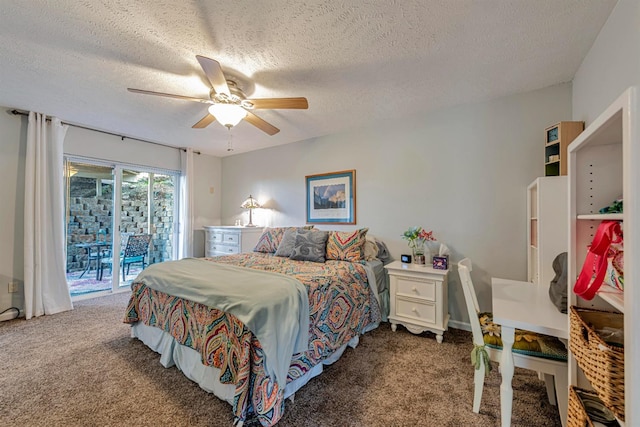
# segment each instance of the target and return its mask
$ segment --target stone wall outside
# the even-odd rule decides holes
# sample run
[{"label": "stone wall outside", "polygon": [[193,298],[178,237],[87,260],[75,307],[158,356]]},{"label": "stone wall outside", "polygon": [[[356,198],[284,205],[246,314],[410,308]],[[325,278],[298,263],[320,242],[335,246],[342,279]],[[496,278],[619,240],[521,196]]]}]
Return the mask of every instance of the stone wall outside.
[{"label": "stone wall outside", "polygon": [[[111,242],[113,206],[111,191],[101,196],[86,196],[70,197],[68,230],[67,239],[67,272],[71,272],[85,269],[88,258],[85,248],[77,248],[75,244],[94,242],[99,230],[105,230],[107,242]],[[160,186],[154,195],[152,225],[156,227],[153,233],[147,260],[148,264],[155,263],[170,259],[173,251],[173,214],[174,210],[173,189]],[[132,186],[122,193],[121,226],[123,236],[122,249],[126,243],[126,235],[148,233],[147,185]],[[71,194],[83,192],[74,190],[72,185]]]}]

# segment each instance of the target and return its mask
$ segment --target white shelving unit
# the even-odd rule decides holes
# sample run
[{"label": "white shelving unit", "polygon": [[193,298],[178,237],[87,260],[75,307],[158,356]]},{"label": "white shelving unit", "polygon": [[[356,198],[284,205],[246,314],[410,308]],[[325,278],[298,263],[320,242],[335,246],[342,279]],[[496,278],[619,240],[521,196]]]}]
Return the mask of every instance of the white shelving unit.
[{"label": "white shelving unit", "polygon": [[551,176],[537,178],[527,188],[528,197],[527,201],[528,223],[528,282],[548,286],[555,275],[552,265],[553,261],[558,254],[567,251],[568,239],[567,220],[568,206],[567,201],[568,185],[567,176]]},{"label": "white shelving unit", "polygon": [[[593,300],[587,301],[575,296],[573,292],[574,280],[569,280],[569,304],[624,313],[624,328],[625,426],[640,426],[640,287],[640,266],[638,246],[640,239],[640,147],[638,87],[630,87],[568,146],[569,206],[569,239],[568,278],[578,278],[589,245],[600,222],[604,220],[623,220],[625,271],[625,289],[623,293],[605,285]],[[591,388],[571,354],[569,360],[569,384],[584,388]],[[608,205],[623,195],[624,214],[598,214],[599,209]]]}]

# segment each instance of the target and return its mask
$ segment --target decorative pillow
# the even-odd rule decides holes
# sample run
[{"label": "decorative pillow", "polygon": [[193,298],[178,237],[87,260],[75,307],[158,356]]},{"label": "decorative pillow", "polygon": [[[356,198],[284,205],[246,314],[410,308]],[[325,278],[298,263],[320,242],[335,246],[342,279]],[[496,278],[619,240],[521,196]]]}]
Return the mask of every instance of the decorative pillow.
[{"label": "decorative pillow", "polygon": [[326,258],[330,260],[337,260],[355,262],[364,260],[364,247],[366,240],[366,235],[369,228],[365,228],[354,231],[343,232],[339,231],[330,231],[328,236],[326,252],[327,251]]},{"label": "decorative pillow", "polygon": [[295,246],[296,238],[296,233],[300,230],[304,230],[304,228],[292,228],[287,228],[283,235],[280,243],[274,255],[281,257],[289,257],[292,253]]},{"label": "decorative pillow", "polygon": [[290,259],[297,260],[318,262],[325,263],[326,245],[329,232],[315,229],[309,230],[303,230],[305,229],[296,232],[295,244]]},{"label": "decorative pillow", "polygon": [[280,227],[274,228],[265,227],[255,247],[254,248],[254,252],[271,253],[275,253],[284,233],[285,229]]},{"label": "decorative pillow", "polygon": [[[270,253],[274,253],[276,252],[286,230],[291,228],[295,230],[297,227],[265,227],[262,234],[253,250],[255,252]],[[313,225],[301,227],[303,228],[308,229],[313,228]]]},{"label": "decorative pillow", "polygon": [[[550,359],[563,360],[567,360],[567,350],[563,343],[558,339],[554,337],[520,329],[516,329],[514,339],[512,350],[515,353],[530,355]],[[485,312],[478,315],[485,345],[494,348],[501,349],[503,345],[501,337],[501,326],[497,324],[493,323],[493,316],[491,312]]]}]

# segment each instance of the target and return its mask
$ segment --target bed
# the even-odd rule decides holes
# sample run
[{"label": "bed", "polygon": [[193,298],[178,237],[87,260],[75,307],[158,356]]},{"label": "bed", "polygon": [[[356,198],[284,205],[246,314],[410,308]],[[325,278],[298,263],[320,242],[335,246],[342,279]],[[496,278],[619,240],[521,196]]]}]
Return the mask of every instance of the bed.
[{"label": "bed", "polygon": [[[378,259],[360,260],[329,259],[319,262],[276,255],[280,243],[285,243],[285,236],[281,229],[281,235],[270,242],[269,250],[218,257],[169,261],[149,266],[132,282],[132,294],[123,320],[132,325],[131,334],[160,355],[160,363],[166,367],[175,366],[203,389],[214,394],[231,405],[235,424],[240,426],[253,413],[263,426],[273,426],[283,415],[285,399],[290,398],[312,378],[322,373],[323,365],[336,362],[348,346],[355,347],[361,335],[377,327],[387,312],[388,291],[382,261]],[[289,227],[292,236],[303,229]],[[252,301],[244,302],[246,294],[251,294]],[[330,251],[331,243],[327,243],[325,257]]]}]

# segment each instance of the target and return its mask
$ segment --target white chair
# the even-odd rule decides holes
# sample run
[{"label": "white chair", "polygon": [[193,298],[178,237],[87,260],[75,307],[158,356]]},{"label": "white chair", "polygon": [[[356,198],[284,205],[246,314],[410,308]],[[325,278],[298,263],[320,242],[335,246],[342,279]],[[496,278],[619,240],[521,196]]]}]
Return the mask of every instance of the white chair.
[{"label": "white chair", "polygon": [[[548,398],[550,403],[555,405],[557,396],[560,409],[561,418],[566,418],[566,412],[568,396],[568,383],[567,364],[566,360],[558,360],[519,353],[514,344],[513,352],[514,366],[536,371],[544,374]],[[464,293],[473,336],[473,342],[479,357],[485,357],[482,349],[486,350],[486,354],[491,361],[499,363],[502,351],[485,344],[479,317],[480,312],[476,294],[471,278],[472,263],[468,257],[458,262],[458,272]],[[483,359],[474,373],[474,390],[473,413],[479,412],[486,370]],[[562,419],[563,426],[567,419]],[[556,338],[547,337],[552,341]]]}]

